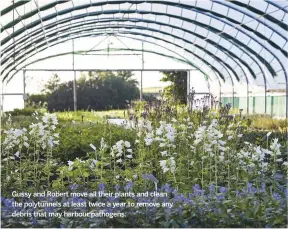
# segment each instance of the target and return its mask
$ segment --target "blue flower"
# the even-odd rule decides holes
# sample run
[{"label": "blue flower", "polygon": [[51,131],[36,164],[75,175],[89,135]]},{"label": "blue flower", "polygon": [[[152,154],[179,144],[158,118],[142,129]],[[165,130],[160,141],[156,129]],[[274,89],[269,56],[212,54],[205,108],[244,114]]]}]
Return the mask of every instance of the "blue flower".
[{"label": "blue flower", "polygon": [[115,187],[114,187],[117,192],[119,191],[120,187],[120,185],[118,184],[116,184]]},{"label": "blue flower", "polygon": [[133,182],[131,181],[127,183],[125,187],[126,192],[127,191],[131,190],[131,189],[133,186]]},{"label": "blue flower", "polygon": [[172,190],[170,184],[165,184],[160,188],[163,189],[166,193],[170,193]]},{"label": "blue flower", "polygon": [[80,186],[77,184],[73,184],[70,186],[71,190],[75,190]]},{"label": "blue flower", "polygon": [[2,200],[4,203],[6,207],[12,207],[12,203],[14,202],[14,199],[7,199],[3,198]]},{"label": "blue flower", "polygon": [[105,184],[104,183],[100,183],[98,186],[99,191],[103,191],[105,188]]},{"label": "blue flower", "polygon": [[209,191],[210,193],[214,193],[216,189],[215,185],[210,185],[209,187]]},{"label": "blue flower", "polygon": [[221,193],[225,193],[229,190],[226,188],[221,186],[219,189],[219,190]]},{"label": "blue flower", "polygon": [[144,180],[152,180],[150,181],[154,182],[158,183],[158,180],[151,174],[143,174],[142,177]]},{"label": "blue flower", "polygon": [[33,222],[33,226],[34,224],[35,226],[39,224],[38,223],[37,219],[34,218],[32,221]]},{"label": "blue flower", "polygon": [[281,195],[277,193],[273,193],[272,196],[275,200],[281,200],[282,198],[282,196]]},{"label": "blue flower", "polygon": [[267,184],[263,183],[261,185],[261,190],[262,192],[266,192],[266,185]]}]

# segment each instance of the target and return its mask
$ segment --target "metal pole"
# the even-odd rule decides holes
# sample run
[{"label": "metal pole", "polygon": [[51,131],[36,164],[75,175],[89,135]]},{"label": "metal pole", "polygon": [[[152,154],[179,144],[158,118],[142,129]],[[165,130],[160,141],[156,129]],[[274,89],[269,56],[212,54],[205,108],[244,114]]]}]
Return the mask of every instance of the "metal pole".
[{"label": "metal pole", "polygon": [[232,104],[233,110],[235,108],[234,105],[234,92],[235,94],[234,89],[234,85],[232,88]]},{"label": "metal pole", "polygon": [[23,93],[24,107],[25,109],[25,104],[26,106],[25,102],[27,98],[26,93],[26,71],[24,68],[23,73]]},{"label": "metal pole", "polygon": [[2,86],[1,84],[1,112],[4,112],[4,95],[5,97],[4,92],[4,84],[5,83],[1,82]]},{"label": "metal pole", "polygon": [[3,95],[4,97],[3,90],[3,85],[2,84],[4,83],[1,82],[1,91],[0,106],[0,120],[2,118],[3,108]]},{"label": "metal pole", "polygon": [[187,99],[186,97],[187,101],[187,105],[189,105],[189,100],[190,86],[190,71],[187,71]]},{"label": "metal pole", "polygon": [[266,82],[264,86],[265,86],[265,94],[264,92],[265,96],[264,94],[265,98],[264,99],[265,104],[264,108],[265,106],[264,110],[265,108],[265,114],[267,114],[267,87]]},{"label": "metal pole", "polygon": [[247,82],[247,115],[249,115],[249,86]]},{"label": "metal pole", "polygon": [[74,107],[74,111],[77,111],[77,94],[76,75],[75,66],[74,51],[74,39],[72,39],[72,46],[73,52],[72,57],[73,55],[73,60],[72,65],[74,74],[73,87],[73,97]]},{"label": "metal pole", "polygon": [[219,103],[222,103],[221,99],[222,99],[221,95],[222,96],[221,88],[221,84],[218,85],[220,86],[219,89],[220,89],[219,92]]},{"label": "metal pole", "polygon": [[144,47],[143,49],[144,44],[142,40],[142,68],[141,73],[140,88],[140,101],[144,100],[143,99],[143,76],[144,62],[144,52],[143,54]]}]

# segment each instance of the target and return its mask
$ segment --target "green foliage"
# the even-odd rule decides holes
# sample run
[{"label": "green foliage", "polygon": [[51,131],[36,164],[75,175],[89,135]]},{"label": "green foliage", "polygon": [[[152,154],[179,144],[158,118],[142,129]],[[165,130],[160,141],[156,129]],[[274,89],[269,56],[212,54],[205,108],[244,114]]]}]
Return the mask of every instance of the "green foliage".
[{"label": "green foliage", "polygon": [[17,108],[12,111],[6,113],[12,114],[10,115],[14,116],[30,116],[34,113],[36,112],[34,111],[40,112],[40,109],[39,109],[32,107],[25,107],[27,108],[19,109]]},{"label": "green foliage", "polygon": [[183,71],[165,71],[167,72],[162,72],[164,76],[161,80],[161,81],[165,82],[169,82],[173,83],[171,85],[164,88],[164,96],[169,99],[175,102],[175,103],[186,104],[187,102],[187,72]]},{"label": "green foliage", "polygon": [[[188,113],[182,106],[177,106],[175,113],[158,108],[162,114],[158,117],[156,112],[151,109],[146,120],[139,120],[139,126],[131,128],[109,124],[103,117],[105,113],[93,112],[57,112],[58,121],[55,115],[34,116],[33,125],[25,125],[27,129],[11,129],[5,127],[6,132],[2,133],[2,159],[4,166],[1,172],[4,212],[16,210],[7,206],[9,194],[14,190],[37,192],[45,190],[70,191],[80,192],[85,191],[99,191],[100,184],[107,191],[114,192],[116,184],[122,192],[130,191],[135,192],[155,191],[156,187],[170,195],[165,199],[149,198],[144,201],[157,202],[169,202],[174,204],[172,209],[162,208],[120,209],[127,214],[127,218],[86,218],[36,219],[36,226],[30,218],[22,218],[21,222],[7,216],[1,218],[3,227],[107,227],[275,227],[283,227],[287,225],[285,214],[287,210],[286,197],[287,187],[285,177],[288,168],[285,162],[285,146],[278,144],[285,141],[283,133],[274,131],[267,139],[267,132],[251,129],[253,121],[236,117],[224,116],[220,112],[196,111]],[[138,110],[137,116],[147,104],[143,103],[133,104]],[[93,202],[106,202],[101,199],[94,199]],[[140,201],[136,197],[128,201]],[[129,200],[118,198],[117,202]],[[151,178],[144,178],[148,173]],[[63,200],[55,197],[55,201]],[[66,211],[74,211],[72,207]],[[90,144],[96,147],[94,151]],[[32,209],[22,209],[27,211]]]},{"label": "green foliage", "polygon": [[30,94],[32,95],[28,95],[28,98],[26,102],[26,105],[30,107],[39,108],[45,108],[47,106],[48,98],[48,94]]},{"label": "green foliage", "polygon": [[101,138],[105,138],[109,145],[120,140],[125,136],[126,140],[133,141],[136,132],[130,130],[126,130],[121,127],[107,124],[107,122],[99,122],[95,124],[86,124],[88,125],[78,124],[80,125],[70,123],[61,125],[59,132],[60,134],[60,139],[61,143],[54,152],[54,156],[59,159],[63,162],[67,161],[67,157],[68,159],[73,160],[77,157],[85,158],[89,152],[93,151],[90,146],[91,143],[95,145],[99,145]]},{"label": "green foliage", "polygon": [[[131,79],[131,72],[120,72],[115,75],[113,72],[90,72],[88,76],[83,75],[77,82],[77,108],[80,110],[100,110],[117,109],[121,109],[125,108],[126,100],[133,100],[139,98],[139,91],[135,80]],[[52,91],[48,98],[48,111],[56,110],[55,111],[73,110],[73,83],[74,82],[70,81],[66,83],[60,84],[56,90]]]},{"label": "green foliage", "polygon": [[59,74],[53,74],[46,84],[45,85],[43,90],[41,91],[45,94],[49,94],[48,95],[55,91],[59,88],[60,82],[61,81],[59,76],[57,75]]}]

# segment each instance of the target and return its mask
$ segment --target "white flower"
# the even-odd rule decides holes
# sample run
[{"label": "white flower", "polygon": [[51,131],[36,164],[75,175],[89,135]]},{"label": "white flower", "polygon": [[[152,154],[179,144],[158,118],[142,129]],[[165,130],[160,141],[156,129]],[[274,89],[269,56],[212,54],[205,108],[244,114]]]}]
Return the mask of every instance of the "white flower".
[{"label": "white flower", "polygon": [[288,162],[286,161],[285,162],[284,161],[282,165],[284,166],[287,166],[288,168]]},{"label": "white flower", "polygon": [[156,135],[162,135],[162,130],[160,128],[156,130]]},{"label": "white flower", "polygon": [[153,140],[152,138],[146,138],[145,141],[146,146],[150,146],[152,144]]},{"label": "white flower", "polygon": [[225,146],[226,142],[221,140],[218,140],[219,144],[223,146],[224,144]]},{"label": "white flower", "polygon": [[48,122],[48,117],[45,113],[45,116],[43,116],[42,121],[47,124]]},{"label": "white flower", "polygon": [[26,148],[30,147],[28,146],[30,145],[26,142],[23,143]]},{"label": "white flower", "polygon": [[167,151],[163,151],[159,153],[162,155],[160,156],[167,156]]},{"label": "white flower", "polygon": [[94,159],[90,165],[89,167],[92,169],[96,167],[95,166],[97,163],[99,161]]},{"label": "white flower", "polygon": [[125,147],[127,148],[131,147],[131,146],[130,142],[126,141],[125,142]]},{"label": "white flower", "polygon": [[132,149],[127,149],[127,152],[132,153]]},{"label": "white flower", "polygon": [[165,143],[161,143],[160,142],[159,147],[165,147],[167,145]]},{"label": "white flower", "polygon": [[165,173],[170,170],[167,168],[167,161],[165,160],[160,160],[159,162],[160,164],[161,169],[162,167],[163,173]]},{"label": "white flower", "polygon": [[18,150],[14,155],[19,158],[20,156],[20,154]]},{"label": "white flower", "polygon": [[126,155],[126,157],[131,159],[132,158],[134,157],[131,155]]},{"label": "white flower", "polygon": [[134,176],[133,174],[133,179],[138,179],[136,178],[138,177],[136,173]]},{"label": "white flower", "polygon": [[107,148],[108,147],[106,143],[105,144],[105,139],[103,138],[101,138],[100,147],[101,145],[101,150],[103,150]]},{"label": "white flower", "polygon": [[68,164],[70,167],[73,166],[74,162],[69,160],[68,163]]},{"label": "white flower", "polygon": [[115,178],[118,179],[120,178],[120,175],[116,175]]},{"label": "white flower", "polygon": [[266,136],[269,137],[270,136],[272,132],[268,132]]},{"label": "white flower", "polygon": [[240,139],[243,135],[244,134],[239,134],[238,136]]},{"label": "white flower", "polygon": [[96,147],[91,143],[89,146],[95,151],[96,151]]},{"label": "white flower", "polygon": [[170,169],[172,173],[175,173],[176,169],[176,163],[174,159],[174,157],[171,157],[169,160],[170,164],[169,162],[170,166]]},{"label": "white flower", "polygon": [[117,163],[121,163],[122,161],[121,157],[120,159],[116,160]]},{"label": "white flower", "polygon": [[233,137],[234,136],[228,136],[228,140],[231,140]]},{"label": "white flower", "polygon": [[219,161],[222,162],[223,162],[225,157],[221,155],[219,157]]}]

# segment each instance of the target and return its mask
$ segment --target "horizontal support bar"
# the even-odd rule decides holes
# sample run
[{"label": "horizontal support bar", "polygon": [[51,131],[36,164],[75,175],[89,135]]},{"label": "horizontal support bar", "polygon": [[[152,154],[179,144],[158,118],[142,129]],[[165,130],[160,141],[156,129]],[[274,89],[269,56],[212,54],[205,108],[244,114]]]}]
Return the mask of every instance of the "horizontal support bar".
[{"label": "horizontal support bar", "polygon": [[90,56],[88,55],[97,56],[139,56],[143,54],[76,54],[79,55],[83,55]]},{"label": "horizontal support bar", "polygon": [[23,69],[23,71],[57,71],[72,71],[70,72],[77,71],[194,71],[194,70],[198,71],[198,69],[143,69],[140,68],[136,69]]},{"label": "horizontal support bar", "polygon": [[24,93],[1,93],[0,95],[5,95],[3,96],[8,95],[22,95],[23,97]]}]

